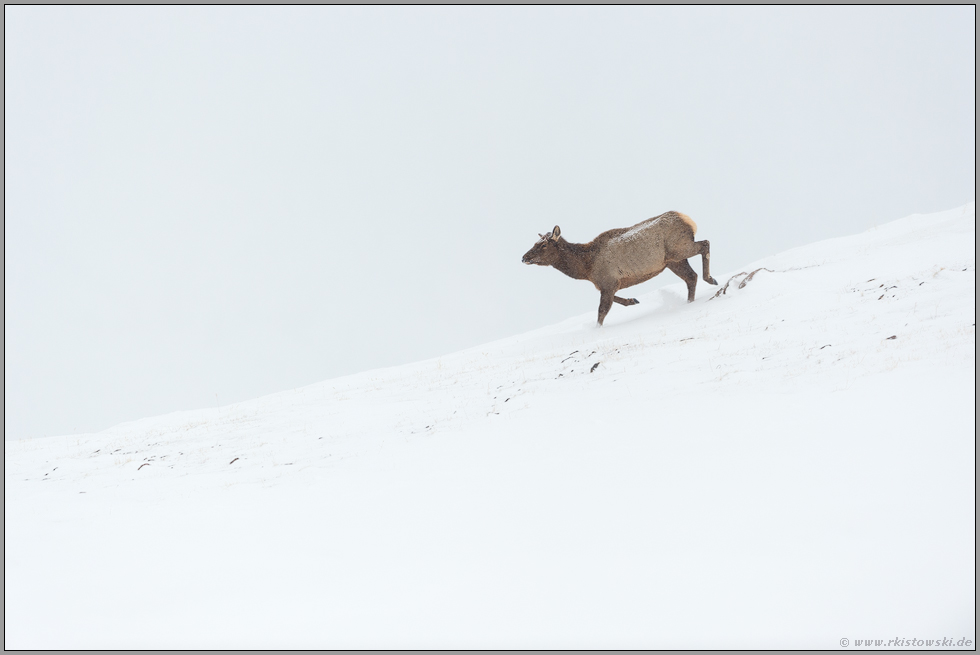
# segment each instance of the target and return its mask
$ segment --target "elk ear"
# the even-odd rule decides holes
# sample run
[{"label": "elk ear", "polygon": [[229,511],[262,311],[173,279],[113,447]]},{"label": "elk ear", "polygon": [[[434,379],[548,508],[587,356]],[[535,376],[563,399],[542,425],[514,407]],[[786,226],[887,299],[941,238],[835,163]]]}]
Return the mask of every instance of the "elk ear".
[{"label": "elk ear", "polygon": [[551,236],[552,240],[557,240],[560,236],[561,231],[560,230],[559,226],[556,225],[553,230]]}]

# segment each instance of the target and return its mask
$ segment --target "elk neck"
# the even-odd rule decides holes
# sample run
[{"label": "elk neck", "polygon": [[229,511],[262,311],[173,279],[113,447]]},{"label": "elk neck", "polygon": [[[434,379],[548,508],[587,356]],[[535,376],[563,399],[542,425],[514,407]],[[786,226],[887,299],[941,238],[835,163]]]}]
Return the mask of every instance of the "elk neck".
[{"label": "elk neck", "polygon": [[558,262],[552,266],[573,279],[589,279],[595,255],[590,244],[575,244],[560,238],[558,242],[560,255]]}]

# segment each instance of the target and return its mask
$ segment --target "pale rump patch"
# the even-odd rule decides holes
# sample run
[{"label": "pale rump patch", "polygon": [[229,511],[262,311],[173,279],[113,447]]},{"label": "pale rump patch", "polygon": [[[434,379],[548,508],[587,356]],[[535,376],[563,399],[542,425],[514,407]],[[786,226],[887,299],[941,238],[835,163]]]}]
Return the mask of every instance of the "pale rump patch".
[{"label": "pale rump patch", "polygon": [[693,234],[697,234],[697,226],[695,222],[690,217],[685,214],[678,212],[676,212],[679,217],[687,224],[691,227]]}]

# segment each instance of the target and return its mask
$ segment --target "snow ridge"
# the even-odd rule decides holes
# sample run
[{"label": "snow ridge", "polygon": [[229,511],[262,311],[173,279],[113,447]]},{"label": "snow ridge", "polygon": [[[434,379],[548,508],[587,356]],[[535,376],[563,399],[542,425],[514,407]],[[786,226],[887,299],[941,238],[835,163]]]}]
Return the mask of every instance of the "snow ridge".
[{"label": "snow ridge", "polygon": [[682,283],[641,296],[642,305],[612,313],[598,330],[591,312],[545,328],[432,360],[340,378],[220,408],[182,412],[126,423],[96,434],[5,442],[5,647],[14,648],[314,647],[319,648],[829,648],[856,628],[868,635],[931,634],[974,639],[975,204],[947,212],[902,219],[853,236],[819,242],[751,263],[688,305]]}]

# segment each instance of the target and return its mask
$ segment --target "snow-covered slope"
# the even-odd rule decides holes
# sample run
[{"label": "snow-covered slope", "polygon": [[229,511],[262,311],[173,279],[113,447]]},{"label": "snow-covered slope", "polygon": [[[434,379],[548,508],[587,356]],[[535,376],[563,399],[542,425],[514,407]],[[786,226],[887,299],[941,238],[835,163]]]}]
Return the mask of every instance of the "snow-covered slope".
[{"label": "snow-covered slope", "polygon": [[697,302],[687,305],[682,282],[642,296],[638,307],[614,307],[603,328],[594,328],[594,309],[561,324],[418,364],[363,373],[230,406],[144,419],[96,434],[5,442],[5,648],[214,647],[515,647],[592,648],[749,647],[834,648],[842,639],[975,638],[975,204],[952,211],[903,219],[857,235],[800,247],[717,277],[727,290],[699,283]]}]

